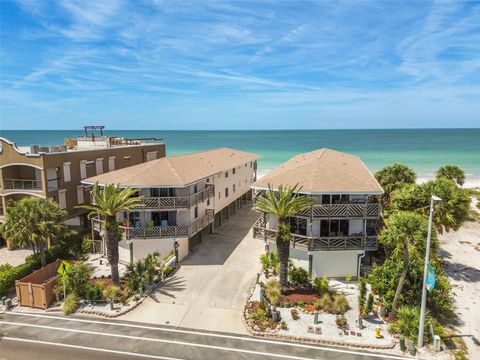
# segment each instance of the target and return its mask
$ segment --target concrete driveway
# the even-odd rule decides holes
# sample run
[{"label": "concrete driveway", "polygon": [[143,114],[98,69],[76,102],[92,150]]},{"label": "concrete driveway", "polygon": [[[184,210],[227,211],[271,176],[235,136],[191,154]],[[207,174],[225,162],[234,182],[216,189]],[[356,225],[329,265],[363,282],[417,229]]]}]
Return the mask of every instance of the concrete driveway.
[{"label": "concrete driveway", "polygon": [[259,256],[264,250],[263,242],[253,239],[251,228],[258,216],[247,206],[233,215],[216,229],[216,234],[211,234],[204,236],[201,244],[197,245],[187,258],[181,262],[181,268],[166,283],[148,298],[137,308],[118,319],[159,324],[167,324],[184,327],[238,333],[245,333],[241,320],[241,311],[256,279],[256,274],[260,268]]}]

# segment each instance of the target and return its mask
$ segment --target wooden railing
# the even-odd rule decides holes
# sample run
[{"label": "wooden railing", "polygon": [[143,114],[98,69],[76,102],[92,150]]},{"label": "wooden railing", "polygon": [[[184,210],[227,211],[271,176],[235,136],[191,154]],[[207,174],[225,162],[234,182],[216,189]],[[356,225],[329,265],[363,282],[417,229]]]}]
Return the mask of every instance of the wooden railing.
[{"label": "wooden railing", "polygon": [[[377,237],[364,235],[358,236],[344,236],[322,237],[312,237],[296,234],[292,234],[291,246],[309,251],[316,251],[327,250],[331,251],[340,250],[377,250],[378,248]],[[253,235],[255,239],[268,240],[275,240],[276,238],[277,230],[267,229],[266,226],[265,219],[261,216],[253,226]]]},{"label": "wooden railing", "polygon": [[4,189],[7,190],[18,190],[37,191],[41,191],[42,189],[42,181],[40,180],[26,179],[4,179]]},{"label": "wooden railing", "polygon": [[314,205],[310,208],[305,209],[297,215],[303,216],[322,217],[378,217],[380,214],[380,203],[370,203],[362,204],[348,203],[346,204],[324,204]]},{"label": "wooden railing", "polygon": [[[207,209],[205,216],[195,221],[191,224],[186,226],[162,226],[140,227],[130,227],[120,226],[124,237],[128,239],[164,238],[183,237],[190,237],[194,235],[204,228],[214,220],[214,209]],[[92,219],[92,225],[95,230],[101,232],[103,229],[103,223],[98,217]]]},{"label": "wooden railing", "polygon": [[214,187],[210,185],[205,188],[204,190],[187,197],[147,197],[141,198],[142,208],[153,209],[169,209],[190,208],[205,200],[214,196]]}]

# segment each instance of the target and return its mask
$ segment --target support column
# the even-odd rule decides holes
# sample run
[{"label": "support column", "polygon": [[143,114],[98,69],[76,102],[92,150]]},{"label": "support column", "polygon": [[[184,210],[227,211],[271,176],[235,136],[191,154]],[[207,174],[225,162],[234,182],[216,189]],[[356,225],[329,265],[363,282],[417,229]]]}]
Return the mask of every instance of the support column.
[{"label": "support column", "polygon": [[313,255],[309,253],[308,255],[309,261],[309,268],[308,272],[310,277],[312,276],[313,270]]},{"label": "support column", "polygon": [[227,215],[227,219],[229,219],[230,213],[230,209],[229,211],[230,207],[228,204],[226,207]]},{"label": "support column", "polygon": [[215,232],[215,219],[210,225],[210,234],[214,234]]}]

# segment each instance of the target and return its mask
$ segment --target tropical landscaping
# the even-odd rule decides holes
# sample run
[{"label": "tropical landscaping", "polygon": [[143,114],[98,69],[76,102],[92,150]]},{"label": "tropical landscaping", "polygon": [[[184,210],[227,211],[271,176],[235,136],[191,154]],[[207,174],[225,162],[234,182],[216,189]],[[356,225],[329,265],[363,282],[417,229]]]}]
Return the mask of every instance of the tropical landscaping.
[{"label": "tropical landscaping", "polygon": [[[431,197],[435,195],[443,200],[435,202],[435,211],[433,212],[429,267],[434,275],[436,281],[428,293],[426,324],[424,336],[427,343],[431,345],[434,335],[451,334],[455,319],[454,302],[452,290],[439,249],[437,234],[457,230],[466,222],[479,216],[471,212],[471,196],[477,197],[479,192],[462,188],[465,178],[464,172],[455,165],[447,165],[439,168],[435,179],[419,184],[414,170],[403,164],[393,164],[378,171],[374,176],[386,192],[382,198],[383,208],[382,224],[378,236],[380,247],[374,257],[375,261],[369,275],[352,283],[350,275],[338,286],[339,282],[322,277],[311,278],[306,270],[294,267],[288,256],[291,234],[288,218],[308,207],[312,199],[298,194],[299,187],[281,187],[275,192],[271,189],[256,203],[255,210],[276,215],[278,219],[276,242],[278,253],[268,253],[261,256],[262,273],[259,279],[258,291],[254,292],[245,310],[247,327],[255,331],[281,334],[295,327],[301,317],[312,315],[310,322],[300,331],[293,331],[299,338],[316,334],[316,338],[327,338],[329,317],[334,316],[339,335],[348,333],[345,329],[353,327],[359,331],[369,319],[384,324],[388,333],[397,338],[405,338],[413,345],[417,341],[420,318],[420,303],[422,287]],[[348,312],[356,314],[350,320],[344,315]],[[320,331],[316,326],[317,322],[322,324]],[[353,289],[355,296],[349,296]]]}]

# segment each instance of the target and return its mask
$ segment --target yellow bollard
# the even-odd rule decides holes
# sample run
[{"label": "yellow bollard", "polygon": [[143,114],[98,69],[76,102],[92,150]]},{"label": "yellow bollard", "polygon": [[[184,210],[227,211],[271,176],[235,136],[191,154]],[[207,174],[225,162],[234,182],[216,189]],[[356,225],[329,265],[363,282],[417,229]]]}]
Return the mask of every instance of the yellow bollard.
[{"label": "yellow bollard", "polygon": [[382,338],[381,332],[381,328],[380,327],[376,327],[375,330],[375,337],[378,339]]}]

